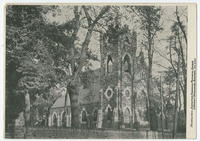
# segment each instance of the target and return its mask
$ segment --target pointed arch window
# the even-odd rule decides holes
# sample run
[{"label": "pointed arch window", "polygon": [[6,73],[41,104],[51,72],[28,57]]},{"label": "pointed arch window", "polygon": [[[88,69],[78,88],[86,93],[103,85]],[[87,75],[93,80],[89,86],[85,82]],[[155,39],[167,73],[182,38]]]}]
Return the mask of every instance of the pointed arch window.
[{"label": "pointed arch window", "polygon": [[98,116],[98,110],[96,109],[93,114],[93,121],[95,121],[96,123]]},{"label": "pointed arch window", "polygon": [[140,79],[146,79],[146,73],[144,69],[142,69],[140,73]]},{"label": "pointed arch window", "polygon": [[128,90],[125,91],[125,96],[128,98],[130,98],[130,91]]},{"label": "pointed arch window", "polygon": [[63,112],[62,115],[62,127],[66,127],[66,112]]},{"label": "pointed arch window", "polygon": [[113,61],[111,55],[108,55],[107,62],[107,73],[111,73],[113,70]]},{"label": "pointed arch window", "polygon": [[87,116],[86,111],[82,111],[82,122],[87,122]]},{"label": "pointed arch window", "polygon": [[57,127],[57,117],[55,113],[53,116],[53,126],[56,127]]},{"label": "pointed arch window", "polygon": [[129,73],[131,73],[131,64],[130,57],[126,54],[123,61],[123,71]]}]

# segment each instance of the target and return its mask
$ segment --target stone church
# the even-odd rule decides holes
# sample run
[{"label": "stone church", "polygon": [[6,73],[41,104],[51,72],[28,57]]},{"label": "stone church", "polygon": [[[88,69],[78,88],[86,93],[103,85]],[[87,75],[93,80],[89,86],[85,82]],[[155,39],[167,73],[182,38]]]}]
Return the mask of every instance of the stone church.
[{"label": "stone church", "polygon": [[[149,126],[146,116],[147,112],[146,91],[146,65],[144,59],[144,55],[142,50],[139,50],[136,54],[137,44],[137,37],[136,32],[129,31],[119,36],[118,39],[109,38],[104,34],[100,34],[100,47],[101,63],[101,67],[95,70],[89,71],[84,72],[80,77],[80,82],[78,102],[79,106],[79,122],[80,128],[133,128],[136,126],[136,122],[140,126],[144,128]],[[70,100],[68,95],[66,100],[64,96],[61,96],[54,104],[51,109],[49,120],[49,126],[60,126],[71,127],[71,117]],[[64,114],[64,108],[67,108],[67,112],[68,113]],[[65,102],[67,102],[67,107],[63,107]]]}]

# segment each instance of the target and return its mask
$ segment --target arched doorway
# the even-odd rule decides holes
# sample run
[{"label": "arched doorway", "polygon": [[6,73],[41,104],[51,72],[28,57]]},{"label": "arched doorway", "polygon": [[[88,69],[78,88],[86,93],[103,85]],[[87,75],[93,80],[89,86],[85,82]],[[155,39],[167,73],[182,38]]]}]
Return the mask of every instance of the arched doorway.
[{"label": "arched doorway", "polygon": [[112,128],[112,111],[110,107],[108,107],[107,116],[107,126],[108,128]]},{"label": "arched doorway", "polygon": [[108,107],[107,118],[107,120],[112,120],[112,111],[110,107]]},{"label": "arched doorway", "polygon": [[124,122],[125,124],[129,124],[130,122],[130,111],[127,107],[124,113]]}]

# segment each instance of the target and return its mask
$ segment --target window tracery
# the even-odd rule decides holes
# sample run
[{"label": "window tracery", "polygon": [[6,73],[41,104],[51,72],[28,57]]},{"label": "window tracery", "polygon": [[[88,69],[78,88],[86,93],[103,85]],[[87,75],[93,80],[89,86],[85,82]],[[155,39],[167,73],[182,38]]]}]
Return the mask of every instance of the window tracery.
[{"label": "window tracery", "polygon": [[131,62],[130,57],[126,54],[123,60],[123,71],[129,73],[131,73]]},{"label": "window tracery", "polygon": [[108,55],[107,62],[107,73],[111,73],[113,70],[113,61],[111,55]]}]

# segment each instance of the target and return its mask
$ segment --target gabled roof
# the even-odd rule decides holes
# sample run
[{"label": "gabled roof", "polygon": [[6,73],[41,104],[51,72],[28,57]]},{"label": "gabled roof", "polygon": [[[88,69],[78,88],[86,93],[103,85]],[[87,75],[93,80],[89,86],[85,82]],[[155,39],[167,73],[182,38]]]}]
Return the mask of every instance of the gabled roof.
[{"label": "gabled roof", "polygon": [[[53,108],[57,108],[64,107],[65,105],[65,95],[63,95],[59,97],[55,102],[52,107]],[[67,93],[66,106],[68,106],[72,105],[70,103],[70,99],[68,94]]]}]

